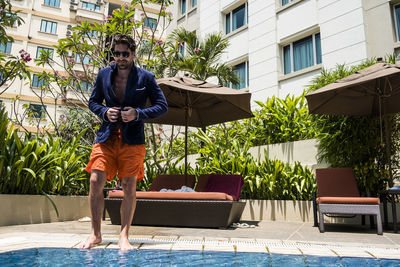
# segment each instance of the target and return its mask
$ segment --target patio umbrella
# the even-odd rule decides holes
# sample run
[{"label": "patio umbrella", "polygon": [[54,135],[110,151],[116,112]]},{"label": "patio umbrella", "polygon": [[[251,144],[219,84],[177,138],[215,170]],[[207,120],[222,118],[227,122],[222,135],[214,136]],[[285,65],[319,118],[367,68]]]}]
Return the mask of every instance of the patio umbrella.
[{"label": "patio umbrella", "polygon": [[197,80],[187,77],[158,78],[157,82],[165,95],[168,105],[168,112],[164,115],[158,118],[151,120],[148,122],[181,126],[185,126],[185,174],[187,177],[187,141],[188,127],[200,127],[204,128],[210,125],[252,117],[253,115],[251,111],[250,104],[251,95],[250,93],[221,86]]},{"label": "patio umbrella", "polygon": [[387,115],[390,114],[400,112],[400,64],[377,63],[319,89],[306,95],[307,100],[310,113],[334,115],[377,115],[384,119],[386,151],[391,184],[393,180],[390,152],[390,136]]}]

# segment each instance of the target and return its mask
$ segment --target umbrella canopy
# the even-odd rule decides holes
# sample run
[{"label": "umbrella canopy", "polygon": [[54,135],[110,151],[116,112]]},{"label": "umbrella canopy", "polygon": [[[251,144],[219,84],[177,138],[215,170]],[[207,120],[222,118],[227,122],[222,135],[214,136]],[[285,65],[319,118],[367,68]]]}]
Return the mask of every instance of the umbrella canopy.
[{"label": "umbrella canopy", "polygon": [[378,115],[400,112],[400,64],[378,63],[373,65],[319,89],[306,95],[310,113],[334,115]]},{"label": "umbrella canopy", "polygon": [[[251,111],[250,104],[251,95],[250,93],[225,87],[186,77],[173,77],[169,78],[163,78],[156,80],[162,90],[168,102],[168,113],[150,121],[155,123],[184,126],[197,127],[204,127],[210,125],[252,117],[253,115]],[[187,114],[187,121],[184,119]]]},{"label": "umbrella canopy", "polygon": [[385,128],[385,136],[386,150],[391,181],[393,180],[390,153],[390,137],[388,121],[386,115],[389,114],[400,112],[400,64],[377,63],[355,73],[319,89],[306,95],[307,100],[310,113],[334,115],[378,115],[383,117]]},{"label": "umbrella canopy", "polygon": [[159,78],[157,81],[165,96],[168,104],[168,112],[164,115],[148,122],[172,125],[185,126],[185,175],[187,175],[187,137],[188,127],[203,127],[220,123],[253,117],[250,106],[251,94],[247,92],[232,89],[186,77]]}]

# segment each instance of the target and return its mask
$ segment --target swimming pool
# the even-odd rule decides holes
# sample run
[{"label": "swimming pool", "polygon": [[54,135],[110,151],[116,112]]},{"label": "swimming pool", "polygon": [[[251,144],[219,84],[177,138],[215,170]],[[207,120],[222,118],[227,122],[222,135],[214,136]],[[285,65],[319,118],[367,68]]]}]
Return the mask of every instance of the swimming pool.
[{"label": "swimming pool", "polygon": [[116,249],[101,249],[83,250],[72,248],[32,248],[0,253],[0,263],[1,267],[22,266],[84,266],[88,267],[93,266],[183,266],[273,266],[278,266],[280,267],[291,266],[379,266],[389,267],[390,266],[400,266],[400,259],[384,259],[370,258],[348,257],[333,257],[302,255],[292,255],[268,253],[227,252],[205,251],[192,251],[141,249],[124,253]]}]

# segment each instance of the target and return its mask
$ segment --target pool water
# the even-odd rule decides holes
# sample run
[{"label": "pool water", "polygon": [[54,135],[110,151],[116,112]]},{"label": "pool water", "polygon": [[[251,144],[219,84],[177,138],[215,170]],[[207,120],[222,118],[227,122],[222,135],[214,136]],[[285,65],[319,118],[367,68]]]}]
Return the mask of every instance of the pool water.
[{"label": "pool water", "polygon": [[400,260],[350,257],[330,257],[303,255],[270,254],[264,253],[244,253],[205,251],[185,251],[151,250],[146,249],[136,250],[124,253],[116,249],[100,249],[84,250],[68,248],[34,248],[0,253],[0,266],[4,267],[19,266],[106,266],[198,266],[277,266],[281,267],[290,266],[376,266],[400,266]]}]

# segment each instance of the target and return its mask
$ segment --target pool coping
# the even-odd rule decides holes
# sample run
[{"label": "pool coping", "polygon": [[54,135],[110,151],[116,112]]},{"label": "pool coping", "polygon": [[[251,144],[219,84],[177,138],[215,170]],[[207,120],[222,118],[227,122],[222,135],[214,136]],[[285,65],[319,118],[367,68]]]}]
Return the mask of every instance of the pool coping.
[{"label": "pool coping", "polygon": [[[381,245],[346,244],[346,245],[336,243],[320,242],[293,241],[266,239],[228,238],[216,238],[193,236],[166,236],[136,235],[129,240],[137,250],[155,249],[168,250],[172,251],[176,250],[180,250],[232,252],[236,253],[247,252],[274,254],[309,255],[335,257],[356,257],[382,259],[400,259],[400,248]],[[24,249],[48,247],[75,248],[79,248],[80,243],[87,235],[54,233],[49,234],[37,233],[25,233],[15,234],[12,237],[0,238],[0,253]],[[92,249],[118,249],[118,235],[104,235],[102,243]]]}]

